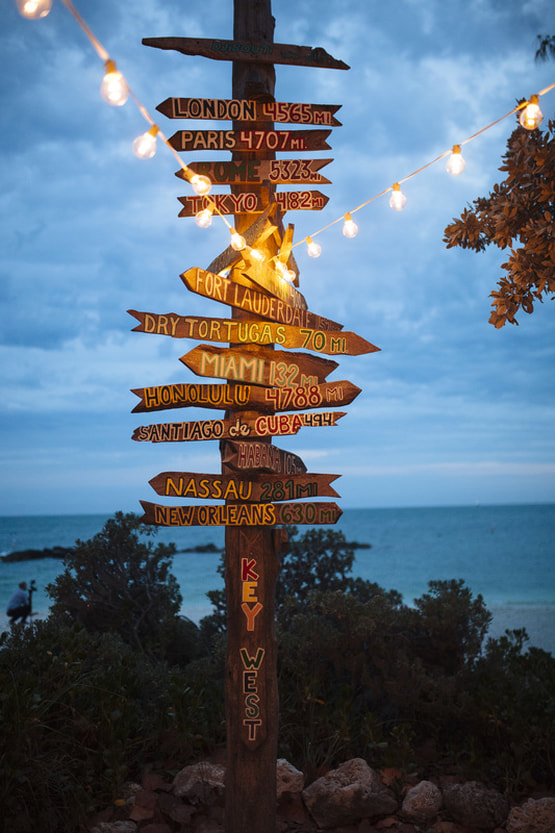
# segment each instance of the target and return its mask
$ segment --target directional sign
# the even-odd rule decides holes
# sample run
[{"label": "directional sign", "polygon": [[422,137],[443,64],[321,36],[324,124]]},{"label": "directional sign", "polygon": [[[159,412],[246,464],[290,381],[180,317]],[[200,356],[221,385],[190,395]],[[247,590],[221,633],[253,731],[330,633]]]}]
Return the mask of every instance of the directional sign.
[{"label": "directional sign", "polygon": [[270,151],[275,152],[316,151],[330,150],[330,146],[325,142],[331,131],[322,129],[278,130],[247,129],[238,131],[230,130],[182,130],[176,131],[167,142],[177,151],[185,152],[200,150],[239,151]]},{"label": "directional sign", "polygon": [[262,473],[249,479],[231,474],[215,475],[186,472],[163,472],[148,481],[156,493],[163,496],[206,499],[263,502],[283,501],[325,496],[341,497],[330,484],[340,476],[335,474],[318,474],[306,473],[289,476]]},{"label": "directional sign", "polygon": [[267,121],[280,123],[311,124],[326,126],[341,126],[341,123],[333,116],[342,105],[330,105],[237,99],[210,99],[169,97],[155,108],[170,119],[220,120],[249,121],[258,122]]},{"label": "directional sign", "polygon": [[334,502],[282,503],[281,504],[265,503],[213,505],[164,506],[140,500],[145,515],[140,518],[140,523],[164,526],[272,526],[276,524],[335,524],[343,512]]},{"label": "directional sign", "polygon": [[174,442],[231,439],[245,439],[250,437],[277,436],[295,434],[303,427],[320,427],[335,426],[340,418],[344,416],[346,412],[331,412],[326,411],[313,413],[288,413],[260,415],[248,419],[242,418],[154,424],[139,427],[134,430],[132,437],[134,441],[167,442]]},{"label": "directional sign", "polygon": [[[227,185],[244,183],[251,184],[262,184],[268,181],[273,184],[317,184],[321,185],[330,184],[330,180],[318,173],[321,168],[333,161],[333,159],[281,159],[279,160],[228,160],[191,163],[187,166],[190,172],[206,176],[216,185]],[[175,175],[187,181],[189,180],[183,169],[179,169]]]},{"label": "directional sign", "polygon": [[199,407],[211,409],[221,409],[242,410],[257,409],[268,412],[292,411],[333,405],[343,407],[353,401],[360,392],[360,388],[345,380],[293,387],[268,388],[255,385],[221,385],[171,384],[135,389],[131,391],[140,398],[140,402],[133,408],[132,413],[151,412],[188,407]]},{"label": "directional sign", "polygon": [[275,43],[258,43],[236,40],[221,40],[210,38],[153,37],[142,39],[143,45],[180,52],[187,55],[197,55],[216,60],[222,60],[292,65],[346,70],[350,68],[347,64],[330,56],[323,48]]},{"label": "directional sign", "polygon": [[304,309],[296,308],[274,297],[270,297],[232,282],[221,276],[198,268],[191,268],[180,276],[187,288],[195,293],[273,321],[297,327],[321,330],[341,330],[343,325]]},{"label": "directional sign", "polygon": [[222,463],[238,471],[250,470],[263,471],[283,475],[300,474],[306,472],[306,466],[299,456],[270,444],[253,440],[249,441],[229,441],[225,443],[222,455]]},{"label": "directional sign", "polygon": [[268,322],[214,318],[208,318],[197,316],[181,316],[174,313],[158,314],[133,310],[126,311],[140,322],[132,331],[159,334],[179,338],[189,338],[206,341],[264,345],[275,344],[288,348],[301,348],[331,355],[357,355],[379,351],[379,348],[354,333],[347,331],[330,331],[306,329]]},{"label": "directional sign", "polygon": [[339,364],[335,361],[304,353],[291,353],[283,351],[267,350],[263,348],[230,348],[208,345],[195,347],[179,359],[197,375],[206,376],[253,384],[281,387],[289,387],[309,385],[316,385],[324,380]]},{"label": "directional sign", "polygon": [[[215,194],[211,193],[209,197],[193,195],[177,197],[183,206],[177,217],[193,217],[206,208],[215,209],[221,214],[249,214],[262,213],[265,207],[261,196],[252,192],[246,192],[238,194]],[[277,192],[275,198],[282,212],[293,210],[322,210],[330,198],[316,190],[305,190],[301,191]]]}]

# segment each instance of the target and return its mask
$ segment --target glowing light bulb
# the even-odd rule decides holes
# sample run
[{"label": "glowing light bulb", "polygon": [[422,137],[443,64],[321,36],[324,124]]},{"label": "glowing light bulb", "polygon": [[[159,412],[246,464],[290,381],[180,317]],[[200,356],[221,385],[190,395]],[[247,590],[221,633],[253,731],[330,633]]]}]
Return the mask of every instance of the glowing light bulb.
[{"label": "glowing light bulb", "polygon": [[212,213],[210,209],[206,208],[197,213],[195,217],[195,222],[199,228],[207,228],[211,225],[212,221]]},{"label": "glowing light bulb", "polygon": [[250,250],[250,254],[252,258],[260,263],[261,263],[265,260],[265,256],[263,252],[258,249],[254,248]]},{"label": "glowing light bulb", "polygon": [[231,233],[231,247],[236,251],[241,251],[245,249],[247,244],[246,243],[245,238],[233,229]]},{"label": "glowing light bulb", "polygon": [[405,207],[407,200],[406,196],[401,191],[399,183],[394,183],[392,193],[389,202],[390,207],[397,211],[401,211]]},{"label": "glowing light bulb", "polygon": [[156,137],[159,130],[158,126],[153,125],[150,129],[136,138],[133,143],[133,150],[139,159],[148,159],[153,157],[156,152]]},{"label": "glowing light bulb", "polygon": [[294,283],[296,277],[296,273],[292,270],[291,269],[287,269],[284,274],[285,279],[289,281],[290,283]]},{"label": "glowing light bulb", "polygon": [[207,195],[210,191],[212,186],[212,182],[207,176],[195,174],[190,178],[190,183],[194,191],[197,195],[202,196]]},{"label": "glowing light bulb", "polygon": [[352,219],[350,213],[346,213],[344,216],[345,220],[342,231],[343,235],[349,238],[354,238],[358,233],[358,226]]},{"label": "glowing light bulb", "polygon": [[24,18],[31,19],[39,19],[48,15],[51,9],[52,4],[52,0],[17,0],[17,7],[19,12]]},{"label": "glowing light bulb", "polygon": [[543,114],[539,106],[539,100],[537,95],[532,95],[529,100],[526,107],[520,113],[519,119],[521,126],[528,130],[533,130],[540,126],[543,119]]},{"label": "glowing light bulb", "polygon": [[310,236],[306,238],[307,246],[307,252],[310,257],[316,258],[320,256],[322,251],[321,246],[313,241]]},{"label": "glowing light bulb", "polygon": [[108,60],[105,64],[106,71],[100,89],[101,94],[107,103],[113,106],[122,106],[127,100],[129,92],[123,75],[117,69],[114,61]]},{"label": "glowing light bulb", "polygon": [[460,145],[453,145],[451,156],[448,159],[446,165],[446,171],[455,177],[464,171],[466,163],[461,153]]}]

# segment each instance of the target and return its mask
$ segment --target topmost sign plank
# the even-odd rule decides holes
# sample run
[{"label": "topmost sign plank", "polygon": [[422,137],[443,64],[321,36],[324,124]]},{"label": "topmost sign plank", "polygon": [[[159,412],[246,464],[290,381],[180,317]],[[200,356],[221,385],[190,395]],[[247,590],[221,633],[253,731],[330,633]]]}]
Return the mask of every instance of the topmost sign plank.
[{"label": "topmost sign plank", "polygon": [[351,68],[342,61],[333,58],[323,48],[274,43],[255,43],[243,41],[206,38],[160,37],[152,37],[141,40],[144,45],[170,50],[175,50],[187,55],[197,55],[217,60],[239,61],[327,68],[347,70]]}]

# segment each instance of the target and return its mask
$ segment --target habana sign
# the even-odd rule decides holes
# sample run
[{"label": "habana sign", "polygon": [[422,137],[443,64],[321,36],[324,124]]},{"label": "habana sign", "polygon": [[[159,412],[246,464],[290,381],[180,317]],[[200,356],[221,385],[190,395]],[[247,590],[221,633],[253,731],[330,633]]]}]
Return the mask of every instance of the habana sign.
[{"label": "habana sign", "polygon": [[171,384],[132,389],[132,393],[139,397],[140,401],[132,410],[133,413],[150,412],[188,407],[199,407],[211,409],[255,409],[274,412],[323,407],[330,405],[342,407],[352,402],[360,392],[360,388],[345,380],[293,387],[264,387],[256,385],[191,384],[187,383]]},{"label": "habana sign", "polygon": [[200,150],[237,151],[305,152],[310,151],[322,151],[331,149],[326,140],[331,131],[318,129],[288,130],[269,130],[250,129],[237,131],[229,130],[178,130],[169,138],[168,142],[177,152],[189,152]]},{"label": "habana sign", "polygon": [[[262,213],[264,209],[264,203],[260,195],[252,192],[246,192],[238,194],[217,194],[211,193],[209,197],[191,195],[177,197],[183,207],[177,217],[194,217],[202,210],[209,208],[216,210],[221,214],[249,214]],[[282,212],[294,210],[322,210],[330,199],[319,191],[311,190],[305,191],[284,191],[275,193],[275,199]]]},{"label": "habana sign", "polygon": [[341,105],[331,105],[269,101],[260,101],[252,99],[213,99],[168,97],[155,108],[170,119],[219,120],[227,120],[247,122],[257,122],[266,121],[280,123],[311,124],[334,127],[342,125],[333,115],[340,109]]},{"label": "habana sign", "polygon": [[298,455],[284,450],[266,442],[261,442],[254,440],[226,442],[222,455],[222,463],[238,471],[260,471],[283,475],[301,474],[306,472],[306,466]]},{"label": "habana sign", "polygon": [[212,505],[165,506],[141,500],[144,516],[140,518],[140,523],[164,526],[272,526],[278,524],[293,525],[306,524],[314,525],[327,524],[335,524],[343,512],[335,502],[279,503],[251,503]]},{"label": "habana sign", "polygon": [[[231,160],[196,162],[188,164],[188,169],[194,173],[206,176],[216,185],[247,184],[262,184],[268,181],[273,184],[317,184],[321,185],[330,184],[330,180],[317,172],[323,167],[333,161],[333,159],[316,159],[262,160]],[[187,180],[184,169],[180,169],[174,174],[179,178]]]},{"label": "habana sign", "polygon": [[137,427],[133,432],[132,439],[136,441],[161,442],[175,442],[232,439],[244,439],[250,437],[268,437],[295,434],[303,427],[322,427],[335,426],[340,418],[344,416],[345,412],[326,412],[268,414],[247,419],[243,418],[212,420],[204,420],[192,422],[160,423]]},{"label": "habana sign", "polygon": [[232,348],[208,345],[195,347],[179,359],[197,375],[215,377],[246,383],[282,387],[311,386],[323,381],[339,365],[336,361],[305,353],[297,353],[256,348]]},{"label": "habana sign", "polygon": [[167,37],[142,38],[143,45],[169,50],[175,50],[187,55],[197,55],[216,60],[280,64],[347,70],[350,68],[346,63],[331,56],[323,48],[300,45],[272,43],[256,43],[248,41],[205,38]]},{"label": "habana sign", "polygon": [[187,288],[195,293],[260,316],[275,322],[304,328],[324,330],[341,330],[343,325],[306,310],[294,307],[277,298],[268,296],[235,283],[219,275],[196,268],[191,268],[180,276]]},{"label": "habana sign", "polygon": [[126,311],[140,322],[132,331],[170,336],[176,338],[189,338],[204,341],[231,343],[268,345],[274,344],[288,348],[300,348],[330,355],[357,355],[379,351],[379,348],[352,332],[340,330],[336,331],[328,331],[299,328],[271,322],[263,322],[252,320],[239,321],[234,319],[208,318],[197,316],[183,316],[173,313],[160,314],[130,310]]},{"label": "habana sign", "polygon": [[315,474],[305,473],[286,477],[268,474],[248,479],[232,475],[214,475],[189,472],[163,472],[148,481],[156,493],[163,496],[172,497],[259,502],[286,501],[325,496],[340,497],[330,484],[341,475],[331,474]]}]

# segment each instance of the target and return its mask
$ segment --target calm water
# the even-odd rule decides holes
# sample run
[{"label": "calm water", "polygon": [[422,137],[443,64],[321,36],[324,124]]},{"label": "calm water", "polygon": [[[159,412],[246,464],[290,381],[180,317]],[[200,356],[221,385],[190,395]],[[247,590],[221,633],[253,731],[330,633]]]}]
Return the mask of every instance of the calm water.
[{"label": "calm water", "polygon": [[[491,633],[497,636],[506,627],[527,627],[532,642],[555,653],[555,505],[533,506],[487,506],[443,508],[345,510],[335,529],[343,531],[347,540],[370,544],[372,549],[357,549],[354,574],[401,592],[407,604],[426,591],[429,580],[462,578],[475,594],[481,593],[495,618]],[[107,516],[86,515],[80,516],[24,517],[0,517],[0,554],[21,549],[72,545],[77,538],[86,540],[101,529]],[[183,553],[175,555],[174,570],[184,599],[182,612],[196,622],[211,609],[205,592],[222,586],[222,581],[216,570],[219,554]],[[62,569],[61,562],[51,559],[11,564],[0,563],[0,614],[5,611],[7,601],[20,580],[36,580],[37,591],[33,598],[33,609],[45,614],[50,601],[44,588]],[[174,541],[179,549],[192,548],[211,543],[223,549],[224,529],[216,527],[160,529],[155,540]]]}]

